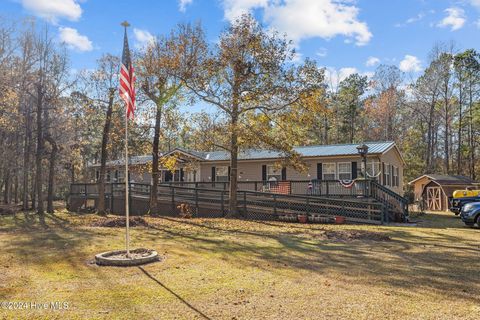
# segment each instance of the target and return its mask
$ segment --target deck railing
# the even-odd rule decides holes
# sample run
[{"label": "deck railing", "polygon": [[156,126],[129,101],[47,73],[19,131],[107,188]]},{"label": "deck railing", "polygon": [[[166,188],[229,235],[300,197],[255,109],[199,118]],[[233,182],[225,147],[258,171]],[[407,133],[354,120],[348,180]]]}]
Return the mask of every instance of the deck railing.
[{"label": "deck railing", "polygon": [[[316,180],[308,181],[293,180],[276,182],[268,181],[239,181],[239,190],[237,196],[240,209],[261,211],[259,207],[264,206],[264,211],[270,210],[270,214],[278,215],[280,213],[288,214],[288,211],[322,213],[346,212],[351,214],[351,218],[363,210],[363,214],[369,210],[374,213],[366,218],[381,221],[405,221],[408,216],[408,209],[407,200],[379,183],[369,180],[359,180],[350,188],[343,187],[338,180]],[[197,208],[199,203],[205,202],[218,205],[223,213],[228,207],[228,182],[176,182],[172,183],[163,183],[159,185],[157,197],[164,200],[166,196],[173,205],[183,200],[191,202]],[[70,188],[70,195],[85,198],[98,197],[98,183],[84,183],[82,184],[72,184]],[[107,183],[105,187],[105,195],[112,207],[115,198],[124,197],[125,183]],[[150,197],[151,188],[150,184],[130,183],[129,187],[131,196],[147,199]],[[378,204],[382,206],[381,210]]]}]

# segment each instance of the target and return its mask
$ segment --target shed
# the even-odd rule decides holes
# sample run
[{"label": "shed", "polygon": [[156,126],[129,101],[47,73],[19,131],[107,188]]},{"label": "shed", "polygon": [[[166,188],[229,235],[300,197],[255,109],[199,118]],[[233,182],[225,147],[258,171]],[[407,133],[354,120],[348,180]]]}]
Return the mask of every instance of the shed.
[{"label": "shed", "polygon": [[425,174],[407,183],[413,187],[415,201],[423,201],[426,210],[435,211],[445,211],[449,209],[449,199],[455,190],[478,188],[478,183],[466,176],[454,175]]}]

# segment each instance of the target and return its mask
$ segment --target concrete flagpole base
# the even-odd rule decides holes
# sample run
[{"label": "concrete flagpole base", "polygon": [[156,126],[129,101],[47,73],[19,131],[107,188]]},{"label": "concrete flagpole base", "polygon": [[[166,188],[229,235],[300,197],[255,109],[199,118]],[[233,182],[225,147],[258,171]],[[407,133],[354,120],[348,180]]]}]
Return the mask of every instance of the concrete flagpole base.
[{"label": "concrete flagpole base", "polygon": [[120,250],[104,252],[96,255],[95,257],[95,261],[97,265],[106,266],[136,266],[145,264],[157,261],[160,259],[157,252],[153,250],[142,248],[131,250],[129,256],[127,256],[127,250]]}]

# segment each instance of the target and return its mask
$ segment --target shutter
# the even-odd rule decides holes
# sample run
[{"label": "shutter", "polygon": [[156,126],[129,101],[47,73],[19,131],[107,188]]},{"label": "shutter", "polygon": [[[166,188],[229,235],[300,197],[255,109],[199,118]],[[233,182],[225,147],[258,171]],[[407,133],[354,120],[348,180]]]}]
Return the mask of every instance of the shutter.
[{"label": "shutter", "polygon": [[262,165],[262,181],[266,181],[267,179],[267,167],[266,165]]},{"label": "shutter", "polygon": [[352,175],[352,179],[356,179],[357,177],[357,162],[352,162],[351,165]]},{"label": "shutter", "polygon": [[216,177],[216,169],[217,168],[213,167],[211,169],[211,181],[214,182]]},{"label": "shutter", "polygon": [[390,177],[391,177],[390,179],[391,181],[390,186],[394,186],[394,180],[393,182],[394,178],[393,174],[394,172],[394,166],[392,165],[390,165],[391,172]]},{"label": "shutter", "polygon": [[322,163],[317,163],[317,178],[318,180],[322,180]]},{"label": "shutter", "polygon": [[230,181],[231,168],[232,167],[228,166],[228,174],[227,181]]},{"label": "shutter", "polygon": [[286,167],[283,167],[281,173],[281,175],[282,181],[286,181],[287,180]]},{"label": "shutter", "polygon": [[385,168],[385,164],[386,163],[382,162],[382,175],[383,185],[386,185],[386,177],[385,172],[386,174]]}]

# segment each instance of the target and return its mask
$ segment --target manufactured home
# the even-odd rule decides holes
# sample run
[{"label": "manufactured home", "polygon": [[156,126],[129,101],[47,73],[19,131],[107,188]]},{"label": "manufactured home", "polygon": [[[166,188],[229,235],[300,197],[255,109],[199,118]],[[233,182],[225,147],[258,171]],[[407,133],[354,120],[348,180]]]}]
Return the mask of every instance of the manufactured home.
[{"label": "manufactured home", "polygon": [[[300,146],[293,149],[301,155],[307,167],[306,172],[299,172],[290,167],[281,167],[283,157],[282,153],[272,150],[252,149],[244,150],[239,154],[238,169],[238,181],[289,181],[330,180],[352,180],[362,176],[365,171],[363,159],[357,150],[358,144],[337,144],[331,145]],[[228,182],[230,169],[229,164],[230,160],[229,153],[224,151],[210,151],[204,152],[177,148],[162,154],[162,157],[174,157],[176,161],[176,168],[174,172],[165,168],[160,168],[160,182],[180,181],[189,182]],[[380,183],[398,194],[403,194],[403,182],[404,161],[399,150],[394,142],[367,142],[368,152],[366,156],[366,170],[368,178],[375,179]],[[152,156],[146,155],[129,158],[130,182],[151,183],[151,177],[150,172]],[[124,182],[124,160],[107,161],[107,168],[105,180],[109,182]],[[99,176],[99,164],[91,165],[93,183]]]}]

